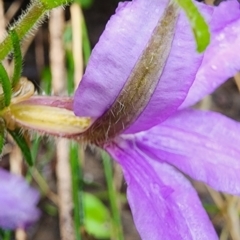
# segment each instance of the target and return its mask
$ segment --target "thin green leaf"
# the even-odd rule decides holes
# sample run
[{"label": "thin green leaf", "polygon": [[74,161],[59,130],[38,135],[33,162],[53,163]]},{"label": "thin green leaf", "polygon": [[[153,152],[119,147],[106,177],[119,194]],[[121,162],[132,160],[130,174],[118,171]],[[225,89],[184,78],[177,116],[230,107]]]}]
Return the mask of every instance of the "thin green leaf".
[{"label": "thin green leaf", "polygon": [[17,129],[13,131],[8,129],[8,131],[11,135],[21,150],[24,157],[29,166],[33,166],[33,162],[32,158],[31,151],[25,138],[22,134],[20,130],[21,129]]},{"label": "thin green leaf", "polygon": [[121,220],[121,215],[119,210],[118,197],[119,197],[117,192],[113,184],[113,177],[112,166],[112,162],[110,157],[106,152],[102,151],[101,153],[103,161],[104,171],[105,176],[107,184],[109,197],[111,209],[113,217],[114,236],[112,237],[115,239],[123,240],[124,238]]},{"label": "thin green leaf", "polygon": [[51,10],[52,9],[60,6],[64,6],[71,3],[74,0],[53,0],[55,1],[51,0],[39,0],[39,1],[47,10]]},{"label": "thin green leaf", "polygon": [[48,95],[51,95],[51,90],[52,80],[51,71],[49,67],[45,67],[42,72],[41,75],[41,80],[42,78],[41,85],[41,89],[43,89],[44,93]]},{"label": "thin green leaf", "polygon": [[12,87],[16,86],[16,85],[19,81],[21,76],[22,70],[22,63],[23,65],[22,55],[21,51],[20,40],[17,33],[14,29],[11,29],[10,31],[10,35],[13,47],[14,61],[14,72],[12,78]]},{"label": "thin green leaf", "polygon": [[175,0],[180,7],[184,10],[190,22],[195,38],[197,45],[197,51],[200,53],[204,51],[206,49],[210,42],[210,34],[209,27],[204,18],[201,14],[198,9],[192,1],[193,0]]},{"label": "thin green leaf", "polygon": [[82,178],[82,171],[81,164],[80,164],[78,151],[79,147],[77,143],[73,142],[71,142],[70,147],[70,160],[72,187],[72,195],[74,207],[73,212],[75,232],[75,239],[78,240],[82,240],[81,235],[79,230],[83,224],[83,210],[82,212],[83,206],[83,194],[82,187],[83,189]]},{"label": "thin green leaf", "polygon": [[91,52],[91,46],[88,34],[87,25],[86,27],[85,19],[82,19],[82,31],[83,53],[85,67],[87,65]]},{"label": "thin green leaf", "polygon": [[74,2],[80,4],[83,9],[88,9],[93,5],[94,1],[95,0],[74,0]]},{"label": "thin green leaf", "polygon": [[5,124],[3,119],[0,119],[0,155],[2,152],[5,140]]},{"label": "thin green leaf", "polygon": [[0,82],[2,86],[4,98],[4,102],[5,106],[9,106],[10,105],[12,92],[11,83],[7,73],[2,63],[0,63]]}]

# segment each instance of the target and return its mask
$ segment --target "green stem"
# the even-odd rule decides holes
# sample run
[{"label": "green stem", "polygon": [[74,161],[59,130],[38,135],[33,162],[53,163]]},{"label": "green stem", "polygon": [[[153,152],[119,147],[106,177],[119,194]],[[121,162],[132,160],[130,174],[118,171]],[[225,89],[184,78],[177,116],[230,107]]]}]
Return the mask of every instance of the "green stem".
[{"label": "green stem", "polygon": [[[21,40],[32,30],[30,29],[35,29],[39,26],[47,12],[53,8],[63,5],[69,4],[73,0],[35,0],[22,15],[19,19],[14,25],[10,27],[10,29],[15,30],[20,40]],[[8,54],[12,49],[12,42],[9,33],[0,45],[0,61],[2,61]]]},{"label": "green stem", "polygon": [[110,157],[107,153],[102,151],[102,155],[104,170],[105,175],[107,183],[109,197],[110,201],[111,209],[113,216],[113,221],[115,233],[114,239],[124,240],[122,239],[124,239],[122,227],[121,218],[119,209],[118,204],[118,195],[114,186],[113,181],[112,165]]},{"label": "green stem", "polygon": [[87,65],[91,52],[91,47],[89,38],[87,28],[85,21],[84,17],[83,19],[82,17],[82,31],[83,47],[83,54],[85,67]]},{"label": "green stem", "polygon": [[44,5],[46,9],[50,10],[59,6],[63,5],[63,6],[71,3],[74,0],[53,0],[55,1],[51,0],[40,0],[43,5]]},{"label": "green stem", "polygon": [[6,136],[5,129],[5,125],[4,120],[0,118],[0,154],[2,154],[3,146],[4,148],[5,138],[5,134]]},{"label": "green stem", "polygon": [[[38,22],[44,17],[45,9],[44,5],[40,4],[36,1],[34,1],[27,10],[14,25],[14,26],[10,28],[15,30],[20,40],[22,40],[27,33],[33,28],[36,27]],[[9,35],[8,34],[2,43],[0,43],[0,50],[1,48],[0,55],[0,61],[2,61],[12,49],[12,45],[11,36]]]},{"label": "green stem", "polygon": [[21,150],[24,157],[26,161],[30,167],[33,166],[33,162],[32,158],[31,151],[25,138],[23,134],[22,134],[20,129],[16,129],[13,131],[9,129],[8,130],[9,134],[10,133],[14,140],[17,144]]},{"label": "green stem", "polygon": [[76,240],[82,240],[81,235],[79,230],[83,225],[83,196],[82,175],[82,170],[81,165],[79,162],[79,158],[78,149],[79,147],[77,143],[72,142],[70,146],[70,165],[71,169],[72,185],[72,193],[74,209],[74,214],[73,212],[74,217],[75,237]]}]

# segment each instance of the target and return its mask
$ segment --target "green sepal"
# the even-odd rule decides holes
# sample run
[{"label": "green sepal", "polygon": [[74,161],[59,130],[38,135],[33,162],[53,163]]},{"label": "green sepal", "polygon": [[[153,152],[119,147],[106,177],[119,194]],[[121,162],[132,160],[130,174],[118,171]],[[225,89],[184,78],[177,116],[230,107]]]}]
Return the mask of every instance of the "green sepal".
[{"label": "green sepal", "polygon": [[12,43],[13,48],[14,60],[14,71],[11,82],[12,84],[13,89],[19,81],[21,76],[23,60],[22,59],[22,55],[21,51],[20,40],[16,31],[17,30],[11,29],[10,30],[10,35]]},{"label": "green sepal", "polygon": [[10,105],[12,92],[11,83],[7,73],[2,63],[0,63],[0,82],[2,86],[3,92],[4,102],[5,106],[9,106]]},{"label": "green sepal", "polygon": [[17,129],[13,131],[8,129],[8,131],[11,135],[21,150],[24,157],[26,161],[29,166],[33,166],[33,161],[31,153],[31,151],[25,138],[23,134],[22,134],[20,129]]},{"label": "green sepal", "polygon": [[192,1],[193,0],[175,0],[180,7],[184,10],[190,22],[195,38],[195,40],[197,44],[197,51],[200,53],[204,51],[207,47],[209,45],[211,36],[210,35],[209,27],[204,18],[201,14],[198,9]]}]

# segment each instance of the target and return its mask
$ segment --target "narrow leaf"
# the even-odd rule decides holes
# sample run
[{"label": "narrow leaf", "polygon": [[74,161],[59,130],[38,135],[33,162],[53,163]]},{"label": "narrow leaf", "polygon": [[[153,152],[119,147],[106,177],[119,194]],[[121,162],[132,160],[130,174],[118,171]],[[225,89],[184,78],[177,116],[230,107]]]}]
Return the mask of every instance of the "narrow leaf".
[{"label": "narrow leaf", "polygon": [[2,63],[0,63],[0,82],[2,86],[3,91],[4,99],[5,106],[9,106],[10,105],[12,92],[11,83],[7,73]]},{"label": "narrow leaf", "polygon": [[52,9],[60,6],[64,6],[68,4],[72,3],[73,0],[53,0],[55,1],[51,0],[39,0],[39,1],[47,10],[51,10]]},{"label": "narrow leaf", "polygon": [[3,119],[0,119],[0,155],[2,152],[5,140],[5,124]]},{"label": "narrow leaf", "polygon": [[70,147],[70,160],[72,187],[72,195],[74,207],[73,210],[73,215],[75,231],[75,239],[77,240],[81,240],[82,238],[79,229],[83,227],[83,210],[82,212],[83,206],[83,192],[82,169],[81,163],[79,157],[80,157],[78,153],[79,149],[79,145],[75,142],[71,142]]},{"label": "narrow leaf", "polygon": [[107,184],[108,192],[109,196],[110,204],[111,209],[113,218],[113,225],[114,231],[113,229],[114,234],[113,238],[116,239],[123,240],[124,238],[122,226],[120,210],[119,209],[119,197],[117,191],[114,186],[113,181],[114,183],[113,179],[112,162],[110,157],[106,152],[102,151],[101,150],[101,154],[103,161],[104,172]]},{"label": "narrow leaf", "polygon": [[17,33],[14,29],[11,29],[10,31],[10,35],[13,47],[14,61],[14,72],[12,78],[12,87],[16,86],[16,85],[19,81],[21,76],[22,68],[22,62],[23,64],[21,49],[20,44],[20,40]]},{"label": "narrow leaf", "polygon": [[24,157],[29,166],[33,166],[33,162],[32,158],[31,151],[26,140],[24,136],[20,131],[20,129],[17,129],[13,131],[8,129],[8,131],[11,135],[21,150]]},{"label": "narrow leaf", "polygon": [[195,38],[197,45],[197,51],[200,53],[204,51],[206,49],[210,42],[210,33],[208,25],[196,6],[194,4],[192,1],[193,0],[175,0],[180,7],[184,10],[190,22]]}]

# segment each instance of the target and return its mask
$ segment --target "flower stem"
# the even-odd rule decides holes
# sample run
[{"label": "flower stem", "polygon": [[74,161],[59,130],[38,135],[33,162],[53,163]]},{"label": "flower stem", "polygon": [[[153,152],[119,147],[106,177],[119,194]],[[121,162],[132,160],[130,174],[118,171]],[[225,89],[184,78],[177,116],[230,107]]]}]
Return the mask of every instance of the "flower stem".
[{"label": "flower stem", "polygon": [[[37,23],[43,19],[46,11],[45,10],[44,5],[40,4],[36,1],[34,1],[27,10],[19,19],[13,27],[10,27],[15,30],[20,40],[33,28],[37,26]],[[7,35],[6,37],[0,45],[1,52],[0,53],[0,61],[2,61],[12,49],[12,43],[10,35]]]},{"label": "flower stem", "polygon": [[104,170],[105,175],[107,183],[108,191],[110,202],[110,204],[113,216],[114,232],[115,235],[114,238],[115,239],[123,240],[124,239],[121,221],[120,210],[119,212],[118,201],[118,197],[117,193],[113,184],[113,180],[112,165],[110,157],[107,153],[102,151],[102,155]]},{"label": "flower stem", "polygon": [[[15,30],[20,40],[22,40],[32,29],[36,29],[40,24],[50,9],[63,5],[69,4],[72,0],[59,0],[55,1],[49,0],[34,0],[28,8],[22,15],[16,23],[12,26],[9,28]],[[10,35],[8,34],[5,38],[0,44],[0,61],[2,61],[8,54],[12,49],[12,43]]]}]

